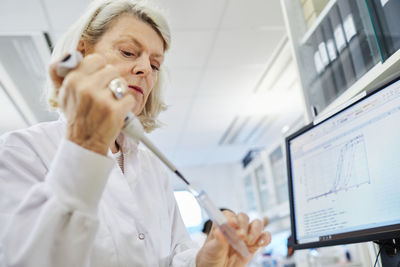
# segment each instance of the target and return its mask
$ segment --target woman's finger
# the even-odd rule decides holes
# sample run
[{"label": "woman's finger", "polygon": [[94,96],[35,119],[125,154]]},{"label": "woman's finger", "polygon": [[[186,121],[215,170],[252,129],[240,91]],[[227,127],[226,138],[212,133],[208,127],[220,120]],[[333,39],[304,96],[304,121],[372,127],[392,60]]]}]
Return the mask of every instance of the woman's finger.
[{"label": "woman's finger", "polygon": [[120,77],[120,74],[118,70],[113,66],[109,64],[107,64],[102,68],[97,71],[97,72],[90,75],[92,79],[96,81],[96,87],[93,87],[94,91],[95,90],[106,88],[108,89],[108,86],[111,81],[116,78],[120,78],[121,81],[127,86],[127,85],[124,79]]},{"label": "woman's finger", "polygon": [[76,70],[77,70],[83,74],[90,74],[94,73],[103,68],[107,65],[107,61],[106,60],[103,56],[99,54],[94,53],[86,56],[84,58],[77,68]]},{"label": "woman's finger", "polygon": [[263,229],[263,225],[261,221],[259,219],[255,219],[249,226],[248,231],[248,240],[247,244],[251,246],[255,244],[255,243],[259,238],[261,234]]},{"label": "woman's finger", "polygon": [[49,67],[49,74],[54,86],[56,90],[60,90],[59,89],[61,86],[64,79],[64,78],[58,76],[57,73],[57,67],[60,62],[61,61],[59,61],[52,63]]},{"label": "woman's finger", "polygon": [[243,239],[245,239],[248,233],[249,221],[249,217],[244,213],[239,213],[237,216],[237,218],[239,226],[239,236]]},{"label": "woman's finger", "polygon": [[271,234],[268,232],[263,232],[259,237],[255,243],[256,246],[261,247],[268,246],[266,245],[270,244],[271,240]]},{"label": "woman's finger", "polygon": [[239,229],[240,227],[238,219],[235,213],[229,210],[225,210],[221,212],[225,215],[225,216],[227,219],[229,224],[235,229]]},{"label": "woman's finger", "polygon": [[268,217],[263,217],[262,221],[263,219],[263,226],[265,227],[269,224],[269,220]]},{"label": "woman's finger", "polygon": [[135,98],[131,95],[127,94],[123,96],[122,99],[119,100],[119,104],[123,107],[121,111],[124,113],[122,114],[128,114],[129,111],[133,109],[133,107],[137,104]]}]

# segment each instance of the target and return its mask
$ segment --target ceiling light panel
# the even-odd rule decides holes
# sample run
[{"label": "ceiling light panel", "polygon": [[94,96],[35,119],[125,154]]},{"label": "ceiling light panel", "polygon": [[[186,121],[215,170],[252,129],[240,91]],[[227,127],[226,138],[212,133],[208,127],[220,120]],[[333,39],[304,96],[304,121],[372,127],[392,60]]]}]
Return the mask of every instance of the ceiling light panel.
[{"label": "ceiling light panel", "polygon": [[242,112],[243,104],[244,99],[243,96],[238,96],[228,94],[220,96],[199,96],[195,99],[191,105],[191,118],[197,118],[192,120],[194,121],[202,119],[207,119],[212,118],[216,120],[227,119],[231,120],[236,114]]},{"label": "ceiling light panel", "polygon": [[245,1],[241,0],[230,0],[228,5],[226,11],[222,24],[222,29],[260,28],[264,27],[275,28],[279,27],[284,30],[284,25],[283,14],[281,8],[280,1],[276,0],[249,0]]},{"label": "ceiling light panel", "polygon": [[58,0],[42,0],[43,4],[44,10],[50,21],[52,30],[57,31],[65,32],[79,17],[87,8],[91,1],[89,0],[70,0],[66,1]]},{"label": "ceiling light panel", "polygon": [[211,49],[214,36],[214,30],[180,30],[178,31],[172,31],[172,37],[171,48],[166,54],[164,64],[170,68],[195,68],[204,67],[206,61],[208,57],[210,49]]},{"label": "ceiling light panel", "polygon": [[44,31],[49,31],[49,26],[46,20],[46,17],[39,0],[1,0],[0,7],[0,32],[6,33],[17,32]]},{"label": "ceiling light panel", "polygon": [[171,29],[184,30],[208,30],[216,28],[216,25],[218,25],[222,15],[225,10],[225,4],[227,0],[220,1],[210,0],[204,0],[200,1],[196,0],[157,0],[157,3],[164,9],[167,14],[167,18],[170,23]]},{"label": "ceiling light panel", "polygon": [[168,68],[168,73],[167,84],[165,94],[166,100],[168,104],[176,103],[176,99],[183,97],[191,97],[195,94],[195,90],[197,89],[201,75],[201,68],[186,69],[188,68]]},{"label": "ceiling light panel", "polygon": [[268,124],[270,119],[265,115],[255,115],[251,116],[237,116],[232,120],[230,125],[226,129],[221,138],[218,145],[252,145],[259,137],[265,130]]},{"label": "ceiling light panel", "polygon": [[240,66],[254,64],[261,64],[265,67],[266,63],[272,54],[273,51],[285,34],[284,29],[274,30],[250,30],[237,29],[233,30],[221,30],[217,37],[214,48],[210,57],[209,67],[225,67]]},{"label": "ceiling light panel", "polygon": [[202,96],[212,96],[219,95],[228,97],[232,95],[240,95],[245,96],[253,91],[255,86],[257,82],[260,78],[264,70],[264,66],[260,65],[243,65],[245,66],[229,67],[210,67],[205,70],[204,78],[201,82],[199,87],[198,94]]}]

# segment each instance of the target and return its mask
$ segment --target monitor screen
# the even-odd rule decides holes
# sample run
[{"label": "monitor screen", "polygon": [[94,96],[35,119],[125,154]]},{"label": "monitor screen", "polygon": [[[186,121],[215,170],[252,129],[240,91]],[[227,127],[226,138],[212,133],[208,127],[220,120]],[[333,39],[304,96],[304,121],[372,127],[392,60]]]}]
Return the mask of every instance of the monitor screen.
[{"label": "monitor screen", "polygon": [[400,81],[396,80],[367,95],[353,104],[315,125],[311,124],[286,138],[287,160],[289,183],[292,232],[295,248],[306,248],[390,238],[400,232]]}]

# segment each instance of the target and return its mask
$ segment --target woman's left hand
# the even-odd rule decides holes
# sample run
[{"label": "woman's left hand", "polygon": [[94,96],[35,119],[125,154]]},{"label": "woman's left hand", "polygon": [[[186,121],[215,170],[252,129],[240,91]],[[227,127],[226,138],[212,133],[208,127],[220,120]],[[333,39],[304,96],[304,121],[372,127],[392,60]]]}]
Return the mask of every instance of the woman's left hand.
[{"label": "woman's left hand", "polygon": [[199,267],[205,266],[210,267],[222,267],[231,266],[237,267],[246,266],[259,248],[263,247],[269,244],[271,240],[271,236],[269,232],[263,231],[264,225],[259,219],[255,220],[250,223],[247,215],[243,213],[235,214],[229,211],[223,211],[228,220],[228,223],[235,229],[237,234],[245,243],[251,255],[249,258],[244,258],[243,256],[230,246],[220,229],[213,224],[213,226],[203,246],[199,252],[196,259],[196,266]]}]

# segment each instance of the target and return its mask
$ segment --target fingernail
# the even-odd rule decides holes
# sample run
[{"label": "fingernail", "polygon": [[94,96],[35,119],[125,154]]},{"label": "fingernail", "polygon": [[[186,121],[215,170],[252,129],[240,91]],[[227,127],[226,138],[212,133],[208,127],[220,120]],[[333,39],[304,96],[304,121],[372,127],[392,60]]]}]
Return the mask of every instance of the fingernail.
[{"label": "fingernail", "polygon": [[61,61],[62,62],[66,62],[71,56],[71,54],[67,54]]},{"label": "fingernail", "polygon": [[262,241],[261,239],[258,243],[258,246],[260,246],[264,245],[265,242],[263,238]]}]

